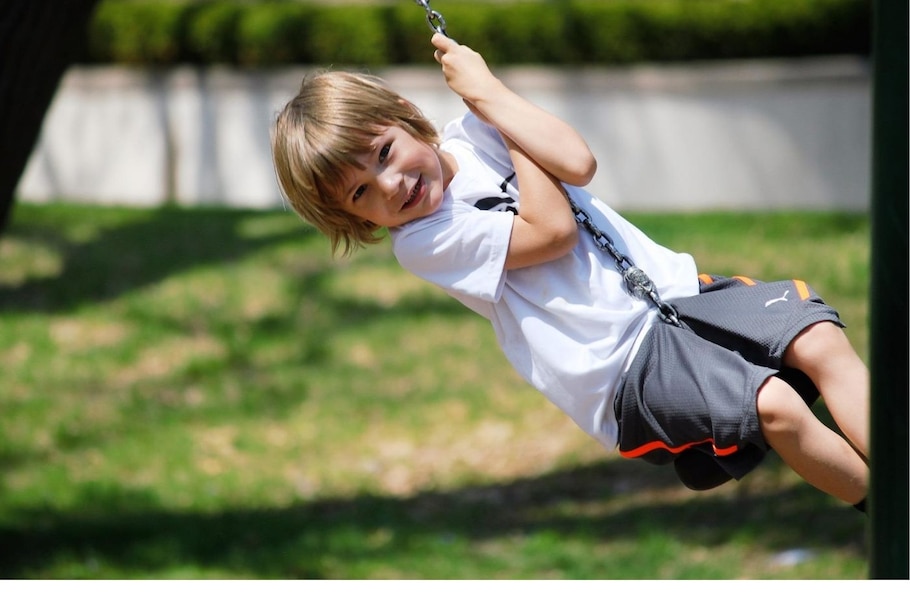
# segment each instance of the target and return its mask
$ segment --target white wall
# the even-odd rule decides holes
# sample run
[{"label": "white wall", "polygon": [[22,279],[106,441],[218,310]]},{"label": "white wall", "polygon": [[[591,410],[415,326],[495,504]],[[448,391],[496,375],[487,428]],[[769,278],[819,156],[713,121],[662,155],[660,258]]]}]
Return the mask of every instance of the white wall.
[{"label": "white wall", "polygon": [[[600,164],[591,189],[620,209],[791,208],[867,210],[869,203],[870,135],[870,81],[868,64],[855,58],[818,58],[793,61],[765,61],[616,69],[576,69],[504,68],[495,70],[513,89],[568,120],[586,136]],[[158,72],[105,67],[72,69],[66,76],[46,118],[42,134],[18,188],[20,199],[36,202],[59,199],[111,204],[155,205],[170,200],[184,205],[211,204],[263,208],[281,206],[271,164],[268,132],[274,116],[295,91],[306,68],[245,72],[216,68],[205,69],[181,68]],[[461,101],[446,88],[436,68],[381,69],[376,71],[441,125],[464,110]]]}]

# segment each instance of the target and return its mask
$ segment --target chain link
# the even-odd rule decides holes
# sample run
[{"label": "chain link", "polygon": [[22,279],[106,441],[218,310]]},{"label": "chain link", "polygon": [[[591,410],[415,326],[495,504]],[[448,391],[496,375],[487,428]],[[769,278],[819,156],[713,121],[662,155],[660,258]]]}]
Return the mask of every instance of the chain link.
[{"label": "chain link", "polygon": [[680,327],[681,325],[676,308],[662,300],[652,280],[642,269],[634,265],[629,257],[617,250],[611,238],[597,227],[593,222],[589,213],[578,206],[568,195],[567,199],[573,212],[576,222],[588,231],[598,249],[611,255],[626,284],[627,289],[632,296],[642,300],[650,299],[654,304],[662,321]]},{"label": "chain link", "polygon": [[425,9],[426,15],[426,21],[432,31],[439,33],[448,37],[446,30],[446,22],[441,13],[432,9],[429,4],[429,0],[415,0],[415,3]]}]

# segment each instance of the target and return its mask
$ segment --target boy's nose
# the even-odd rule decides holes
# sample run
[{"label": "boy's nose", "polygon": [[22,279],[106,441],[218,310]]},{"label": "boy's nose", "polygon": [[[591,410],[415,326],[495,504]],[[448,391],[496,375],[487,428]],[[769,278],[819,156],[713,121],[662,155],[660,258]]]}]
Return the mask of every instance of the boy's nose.
[{"label": "boy's nose", "polygon": [[379,177],[379,182],[381,189],[388,199],[392,197],[400,192],[400,187],[402,178],[400,173],[397,171],[385,170]]}]

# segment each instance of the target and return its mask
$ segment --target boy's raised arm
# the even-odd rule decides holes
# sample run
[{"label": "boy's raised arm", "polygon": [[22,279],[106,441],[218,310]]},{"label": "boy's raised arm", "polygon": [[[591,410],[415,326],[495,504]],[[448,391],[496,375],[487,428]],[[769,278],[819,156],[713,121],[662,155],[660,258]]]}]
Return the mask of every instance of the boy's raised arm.
[{"label": "boy's raised arm", "polygon": [[587,184],[593,176],[596,165],[593,155],[582,137],[568,124],[516,94],[493,76],[482,57],[468,47],[460,45],[438,33],[431,39],[437,48],[435,57],[442,67],[448,86],[462,97],[472,112],[499,131],[509,152],[522,193],[520,213],[514,219],[505,268],[516,269],[546,262],[562,257],[572,250],[578,239],[578,230],[561,182],[581,186]]},{"label": "boy's raised arm", "polygon": [[586,142],[572,126],[512,91],[493,75],[480,54],[440,34],[435,34],[431,41],[437,49],[433,55],[440,64],[448,86],[459,95],[476,115],[499,130],[504,136],[510,139],[541,167],[559,180],[572,185],[582,186],[589,183],[596,171],[596,161]]}]

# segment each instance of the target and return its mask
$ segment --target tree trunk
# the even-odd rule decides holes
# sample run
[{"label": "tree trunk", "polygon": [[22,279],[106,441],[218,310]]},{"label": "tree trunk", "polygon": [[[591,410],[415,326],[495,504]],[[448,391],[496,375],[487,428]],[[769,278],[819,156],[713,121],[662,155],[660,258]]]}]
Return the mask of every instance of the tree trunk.
[{"label": "tree trunk", "polygon": [[60,81],[68,66],[83,55],[87,27],[98,0],[1,0],[0,5],[0,233],[4,229],[14,203],[14,193],[39,135],[44,117]]}]

